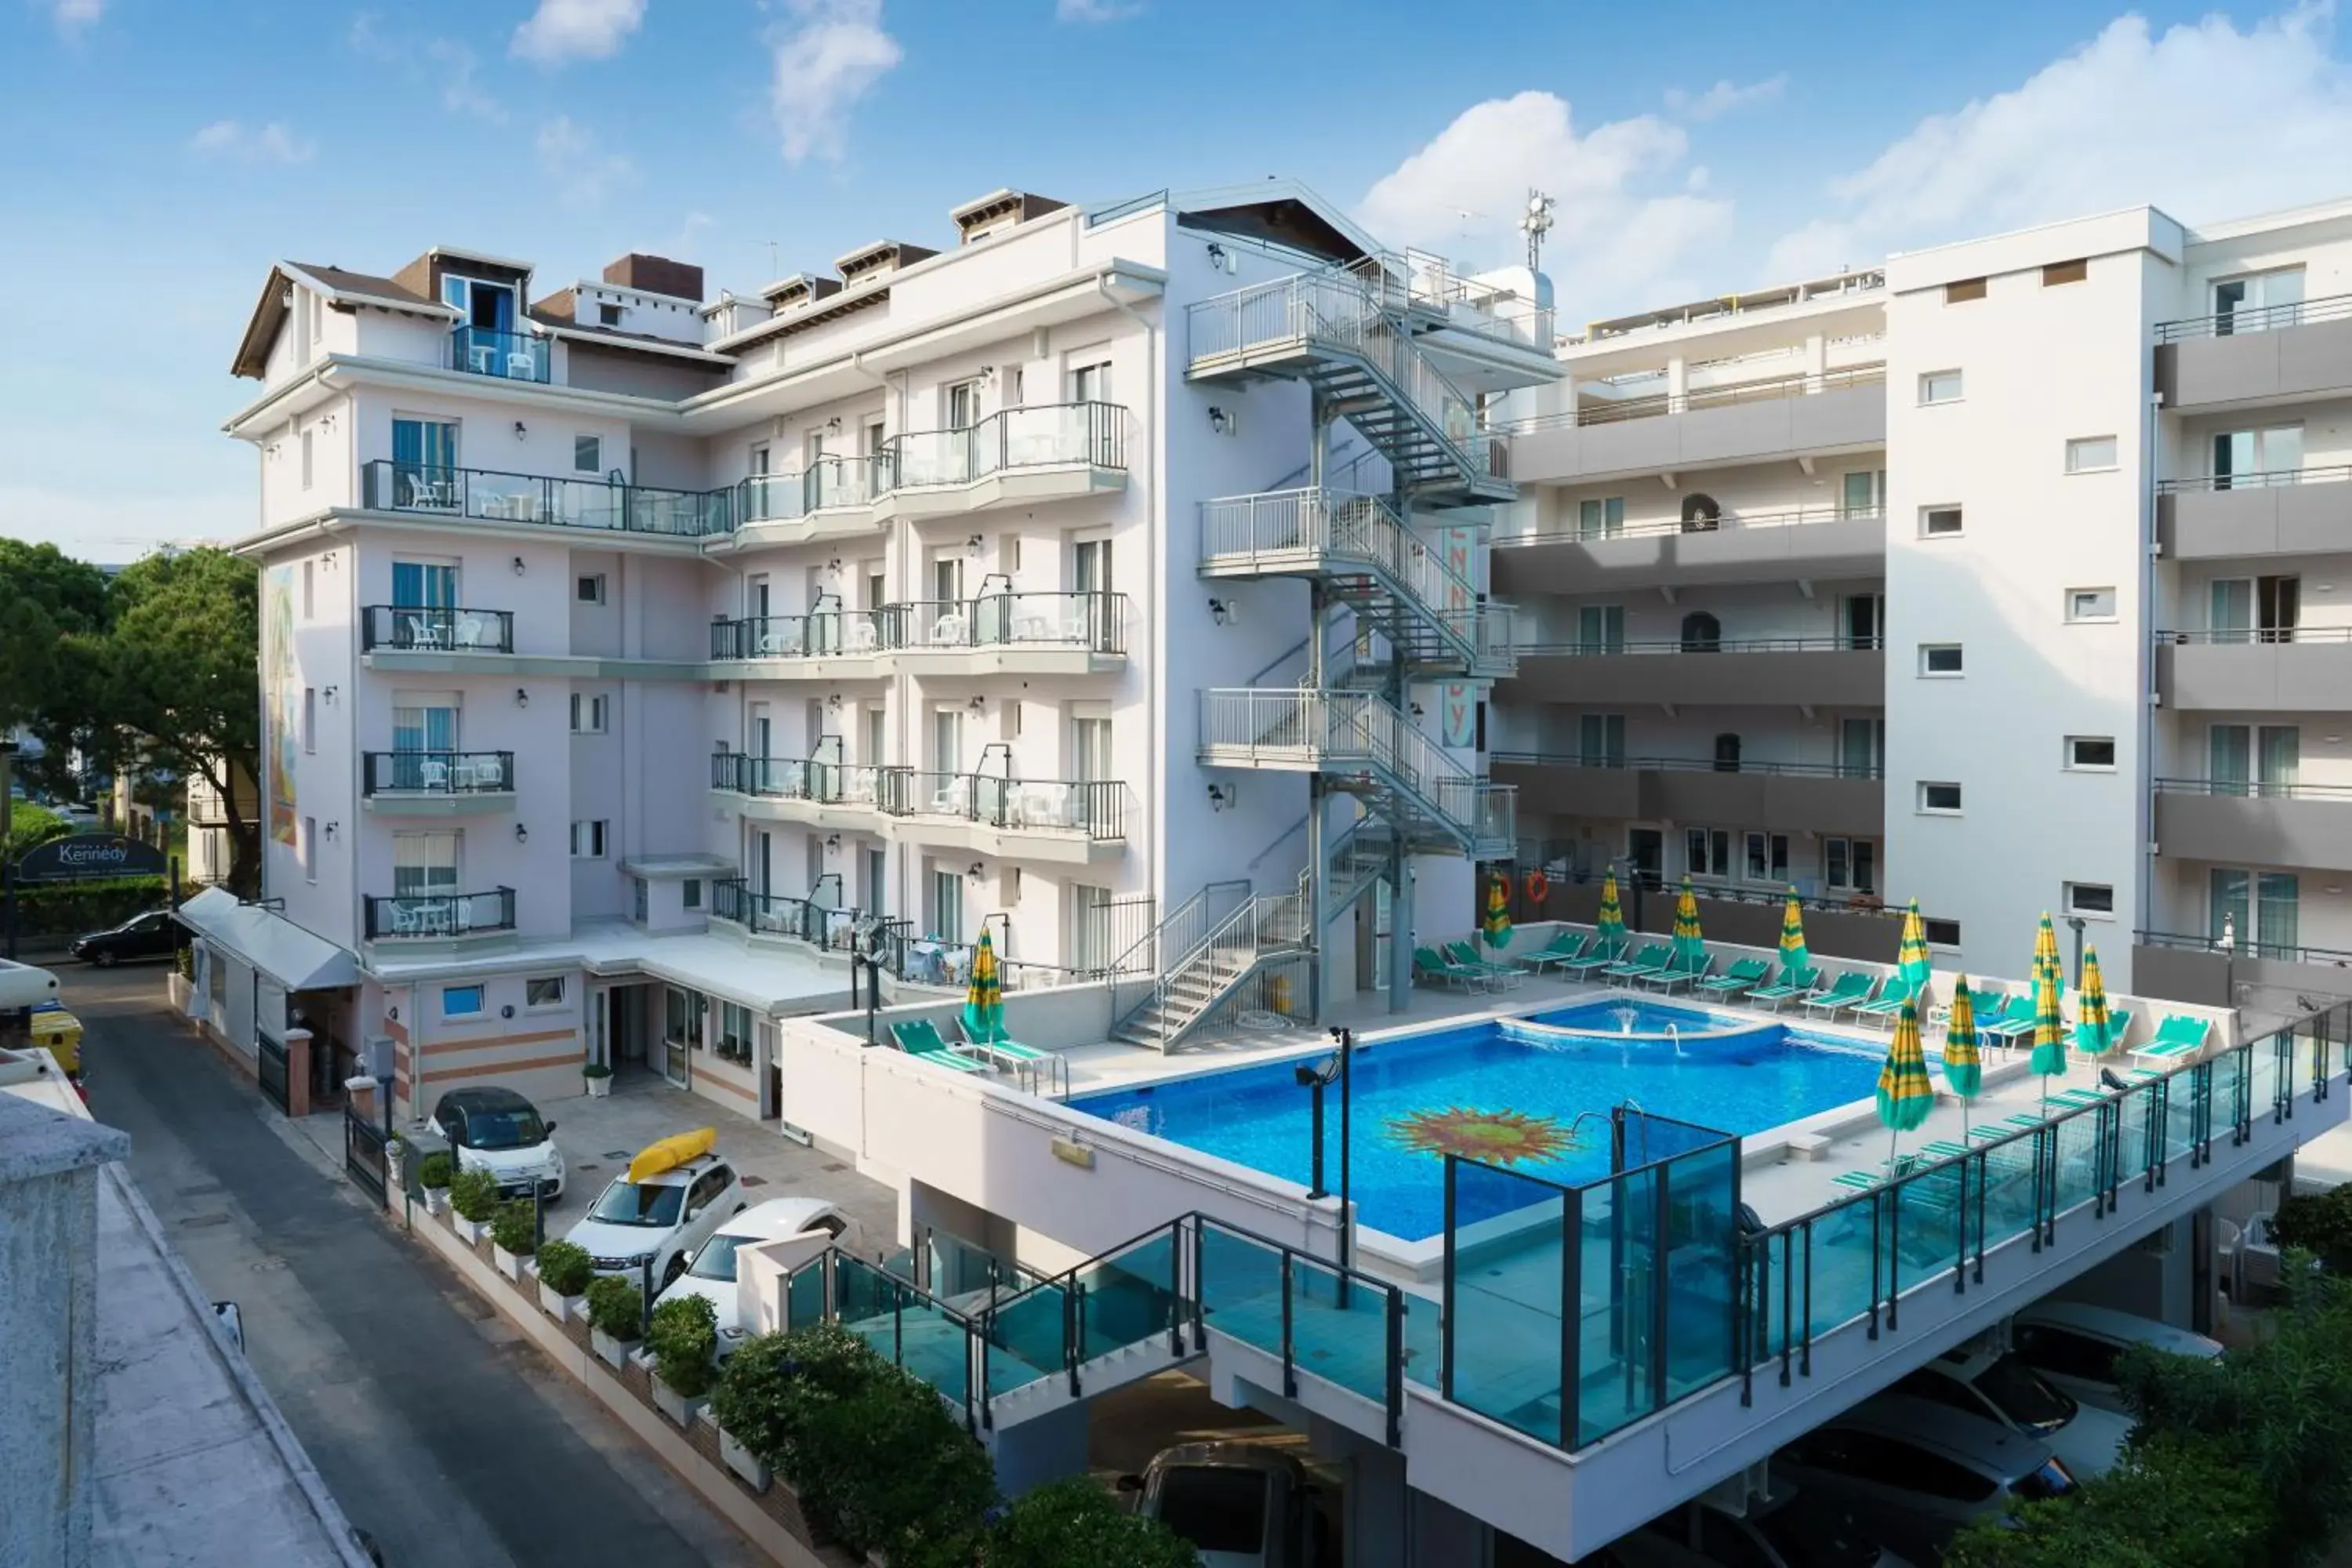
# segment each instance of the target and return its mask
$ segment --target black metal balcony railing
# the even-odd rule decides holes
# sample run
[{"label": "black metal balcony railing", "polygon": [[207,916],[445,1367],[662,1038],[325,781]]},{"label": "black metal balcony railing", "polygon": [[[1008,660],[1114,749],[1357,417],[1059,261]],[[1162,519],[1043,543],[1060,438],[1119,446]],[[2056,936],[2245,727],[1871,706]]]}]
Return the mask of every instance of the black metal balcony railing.
[{"label": "black metal balcony railing", "polygon": [[2352,626],[2276,626],[2184,630],[2158,630],[2152,634],[2156,644],[2224,646],[2277,645],[2289,644],[2337,644],[2352,641]]},{"label": "black metal balcony railing", "polygon": [[470,326],[458,326],[451,333],[451,366],[459,371],[503,379],[541,384],[551,381],[551,347],[550,339],[537,335],[497,331]]},{"label": "black metal balcony railing", "polygon": [[2135,942],[2142,945],[2174,950],[2234,953],[2236,957],[2265,959],[2352,970],[2352,951],[2233,938],[2231,946],[2225,948],[2221,934],[2202,935],[2140,930],[2134,931]]},{"label": "black metal balcony railing", "polygon": [[807,800],[816,803],[878,807],[887,791],[887,769],[869,764],[850,764],[835,760],[758,757],[748,753],[720,751],[712,754],[711,788],[732,793],[770,798]]},{"label": "black metal balcony railing", "polygon": [[2175,494],[2352,481],[2352,465],[2312,465],[2301,468],[2186,477],[2159,481],[2159,493]]},{"label": "black metal balcony railing", "polygon": [[883,810],[894,816],[961,820],[995,828],[1076,834],[1092,841],[1123,840],[1126,786],[1117,780],[1033,780],[968,773],[926,771],[902,767],[887,770]]},{"label": "black metal balcony railing", "polygon": [[1850,388],[1882,384],[1886,377],[1884,364],[1875,364],[1809,374],[1798,374],[1670,395],[1663,394],[1583,403],[1571,411],[1531,416],[1495,426],[1500,432],[1515,434],[1570,426],[1590,426],[1759,402],[1778,401]]},{"label": "black metal balcony railing", "polygon": [[694,538],[728,530],[730,507],[727,491],[692,492],[634,486],[607,480],[528,475],[373,458],[362,466],[362,506],[372,510],[451,515],[480,520]]},{"label": "black metal balcony railing", "polygon": [[434,606],[371,605],[362,609],[362,651],[383,650],[450,652],[513,653],[513,614],[509,611]]},{"label": "black metal balcony railing", "polygon": [[394,751],[363,752],[362,794],[467,795],[515,792],[515,753],[504,752]]},{"label": "black metal balcony railing", "polygon": [[2272,306],[2242,308],[2205,316],[2158,323],[2155,332],[2159,344],[2205,337],[2226,336],[2274,330],[2352,317],[2352,293]]},{"label": "black metal balcony railing", "polygon": [[867,655],[898,646],[897,634],[904,619],[892,605],[871,611],[823,611],[811,615],[775,616],[714,620],[711,629],[711,658],[717,660],[819,658]]},{"label": "black metal balcony railing", "polygon": [[1557,525],[1495,538],[1496,548],[1567,541],[1582,542],[1806,526],[1843,521],[1884,523],[1884,509],[1875,505],[1862,507],[1829,506],[1677,519],[1655,519],[1587,525],[1579,518],[1563,518]]},{"label": "black metal balcony railing", "polygon": [[1627,655],[1854,652],[1883,652],[1884,637],[1787,637],[1734,639],[1717,637],[1687,637],[1678,639],[1622,640],[1604,639],[1521,643],[1514,651],[1522,656],[1574,657]]},{"label": "black metal balcony railing", "polygon": [[1631,771],[1712,772],[1797,777],[1876,780],[1884,778],[1883,764],[1765,762],[1752,759],[1644,756],[1631,756],[1620,753],[1551,752],[1499,751],[1487,753],[1492,763]]},{"label": "black metal balcony railing", "polygon": [[503,887],[482,892],[370,896],[363,900],[363,930],[366,940],[443,938],[514,931],[516,924],[516,893],[512,888]]},{"label": "black metal balcony railing", "polygon": [[2228,780],[2158,777],[2153,781],[2153,789],[2159,794],[2282,800],[2352,802],[2352,785],[2246,779]]}]

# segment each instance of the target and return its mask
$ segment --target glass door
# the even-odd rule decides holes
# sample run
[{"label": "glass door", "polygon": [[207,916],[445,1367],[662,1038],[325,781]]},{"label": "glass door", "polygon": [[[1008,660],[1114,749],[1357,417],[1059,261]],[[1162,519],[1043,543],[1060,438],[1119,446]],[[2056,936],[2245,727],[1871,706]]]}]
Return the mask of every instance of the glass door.
[{"label": "glass door", "polygon": [[1879,516],[1883,510],[1885,476],[1885,470],[1847,471],[1842,478],[1841,515],[1847,518],[1870,518]]},{"label": "glass door", "polygon": [[2262,795],[2284,796],[2291,795],[2299,779],[2299,727],[2265,725],[2259,728],[2257,738],[2257,782]]},{"label": "glass door", "polygon": [[964,879],[961,874],[952,870],[935,870],[932,875],[932,910],[931,935],[942,944],[958,945],[962,942]]},{"label": "glass door", "polygon": [[1644,885],[1654,888],[1661,884],[1663,870],[1663,833],[1659,829],[1648,827],[1629,828],[1627,857],[1636,879]]},{"label": "glass door", "polygon": [[2256,939],[2264,956],[2293,960],[2299,946],[2299,879],[2293,873],[2263,872],[2256,876]]},{"label": "glass door", "polygon": [[1617,537],[1622,533],[1624,526],[1624,497],[1585,498],[1579,502],[1577,535],[1581,539]]},{"label": "glass door", "polygon": [[2234,643],[2250,641],[2253,622],[2253,584],[2252,579],[2218,579],[2209,584],[2209,631],[2214,643]]},{"label": "glass door", "polygon": [[689,1086],[691,1056],[700,1027],[700,994],[674,986],[664,986],[665,1010],[663,1075],[670,1083],[682,1089]]},{"label": "glass door", "polygon": [[1623,609],[1622,605],[1581,605],[1579,610],[1579,651],[1589,654],[1622,652],[1624,645]]},{"label": "glass door", "polygon": [[1868,650],[1879,648],[1884,633],[1884,596],[1879,595],[1847,595],[1842,602],[1842,620],[1844,647],[1850,650]]},{"label": "glass door", "polygon": [[1624,715],[1620,714],[1586,714],[1580,717],[1580,764],[1589,768],[1621,768],[1625,763]]},{"label": "glass door", "polygon": [[2214,724],[2209,730],[2208,780],[2211,794],[2241,796],[2247,794],[2252,779],[2251,727],[2241,724]]},{"label": "glass door", "polygon": [[887,918],[889,901],[887,898],[887,849],[881,847],[869,846],[862,851],[863,863],[862,907],[868,915],[877,919]]},{"label": "glass door", "polygon": [[393,594],[394,605],[404,608],[426,608],[445,610],[456,607],[457,569],[456,564],[394,561],[393,568]]},{"label": "glass door", "polygon": [[2299,622],[2300,578],[2294,575],[2267,575],[2254,579],[2256,623],[2262,642],[2291,642]]},{"label": "glass door", "polygon": [[1876,718],[1845,718],[1841,721],[1839,766],[1841,775],[1851,778],[1875,778],[1883,775],[1885,764],[1885,720]]}]

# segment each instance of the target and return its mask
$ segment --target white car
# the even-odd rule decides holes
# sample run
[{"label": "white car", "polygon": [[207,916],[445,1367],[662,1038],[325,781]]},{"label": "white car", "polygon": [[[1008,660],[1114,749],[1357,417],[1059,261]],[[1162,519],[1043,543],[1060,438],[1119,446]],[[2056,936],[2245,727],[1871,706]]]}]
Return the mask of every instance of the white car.
[{"label": "white car", "polygon": [[2111,1309],[2079,1302],[2045,1300],[2019,1312],[2011,1321],[2011,1341],[2017,1354],[2055,1386],[2085,1404],[2125,1415],[2132,1415],[2115,1380],[2115,1363],[2124,1351],[2137,1344],[2200,1359],[2219,1358],[2225,1349],[2218,1341],[2163,1322]]},{"label": "white car", "polygon": [[763,1201],[722,1224],[716,1233],[693,1252],[685,1273],[662,1290],[656,1303],[689,1295],[701,1297],[712,1303],[719,1324],[719,1353],[723,1360],[746,1337],[747,1330],[740,1320],[735,1257],[740,1247],[813,1234],[837,1239],[849,1224],[845,1214],[822,1198],[787,1196]]},{"label": "white car", "polygon": [[552,1138],[555,1123],[544,1121],[528,1100],[509,1089],[488,1087],[456,1089],[444,1094],[436,1103],[431,1120],[450,1148],[460,1169],[486,1169],[498,1179],[501,1198],[528,1197],[535,1183],[542,1197],[551,1202],[562,1194],[567,1173],[564,1160]]},{"label": "white car", "polygon": [[1896,1382],[1890,1392],[1919,1398],[1992,1420],[2046,1445],[2078,1479],[2103,1474],[2115,1466],[2132,1426],[2131,1418],[2110,1410],[2084,1405],[2051,1384],[2022,1357],[1979,1339],[1938,1357]]},{"label": "white car", "polygon": [[625,1172],[609,1183],[584,1216],[571,1228],[565,1238],[587,1250],[596,1272],[641,1279],[648,1263],[655,1289],[666,1289],[686,1271],[688,1258],[728,1221],[750,1206],[748,1193],[730,1162],[707,1152],[633,1182]]}]

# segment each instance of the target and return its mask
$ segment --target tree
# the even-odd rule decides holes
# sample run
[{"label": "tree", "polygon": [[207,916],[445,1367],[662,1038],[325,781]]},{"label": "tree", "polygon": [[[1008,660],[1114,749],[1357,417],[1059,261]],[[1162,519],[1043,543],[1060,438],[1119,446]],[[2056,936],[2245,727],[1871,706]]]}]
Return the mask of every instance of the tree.
[{"label": "tree", "polygon": [[41,752],[19,756],[16,770],[32,789],[78,799],[82,782],[73,774],[73,759],[96,729],[98,654],[108,615],[108,579],[96,566],[67,557],[54,546],[0,538],[0,733],[23,726],[41,746]]},{"label": "tree", "polygon": [[1196,1568],[1200,1551],[1153,1519],[1144,1518],[1119,1506],[1092,1479],[1078,1477],[1039,1486],[991,1514],[983,1536],[983,1561],[989,1568]]},{"label": "tree", "polygon": [[35,847],[71,832],[70,824],[61,816],[42,807],[20,801],[14,805],[10,818],[10,830],[5,846],[0,846],[0,859],[17,860]]},{"label": "tree", "polygon": [[2116,1469],[2084,1485],[2078,1494],[2025,1504],[2011,1522],[1998,1516],[1982,1519],[1957,1536],[1944,1557],[1947,1568],[2241,1568],[2278,1560],[2264,1555],[2273,1513],[2260,1480],[2231,1464],[2225,1455],[2167,1439],[2131,1455]]}]

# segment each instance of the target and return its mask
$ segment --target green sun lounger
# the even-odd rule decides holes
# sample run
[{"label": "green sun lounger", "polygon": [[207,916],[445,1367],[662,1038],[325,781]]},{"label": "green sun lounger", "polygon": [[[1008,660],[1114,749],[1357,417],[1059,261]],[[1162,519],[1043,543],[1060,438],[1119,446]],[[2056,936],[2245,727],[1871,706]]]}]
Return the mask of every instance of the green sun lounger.
[{"label": "green sun lounger", "polygon": [[1457,942],[1444,945],[1441,951],[1445,958],[1462,967],[1486,975],[1489,983],[1499,988],[1513,986],[1524,980],[1527,973],[1514,963],[1481,958],[1469,942]]},{"label": "green sun lounger", "polygon": [[2134,1059],[2151,1062],[2168,1062],[2184,1058],[2203,1050],[2211,1027],[2206,1020],[2189,1016],[2172,1016],[2164,1020],[2149,1041],[2128,1053]]},{"label": "green sun lounger", "polygon": [[1761,958],[1738,961],[1722,974],[1700,979],[1694,984],[1694,993],[1729,1000],[1749,992],[1763,983],[1769,972],[1769,963]]},{"label": "green sun lounger", "polygon": [[1562,972],[1571,978],[1583,979],[1622,962],[1631,941],[1622,936],[1612,938],[1596,935],[1587,951],[1577,958],[1561,963]]},{"label": "green sun lounger", "polygon": [[1910,994],[1898,975],[1889,974],[1882,979],[1874,996],[1854,1005],[1852,1010],[1857,1019],[1864,1017],[1885,1018],[1892,1022],[1899,1014],[1901,1008],[1910,998]]},{"label": "green sun lounger", "polygon": [[1433,948],[1420,947],[1413,950],[1413,963],[1416,975],[1443,984],[1457,985],[1466,990],[1486,989],[1489,984],[1488,977],[1482,973],[1467,969],[1444,957]]},{"label": "green sun lounger", "polygon": [[1779,983],[1756,987],[1748,993],[1747,1000],[1752,1003],[1769,1003],[1776,1014],[1786,1002],[1799,1000],[1816,993],[1820,977],[1818,966],[1793,971],[1783,965]]},{"label": "green sun lounger", "polygon": [[1655,986],[1661,993],[1670,994],[1678,987],[1689,985],[1705,977],[1713,966],[1712,956],[1702,953],[1695,961],[1688,963],[1672,959],[1664,969],[1634,977],[1634,983],[1646,987]]},{"label": "green sun lounger", "polygon": [[1830,988],[1801,999],[1809,1016],[1818,1008],[1825,1019],[1833,1021],[1837,1014],[1868,999],[1872,989],[1872,980],[1863,972],[1850,972],[1838,977]]},{"label": "green sun lounger", "polygon": [[[2109,1015],[2108,1050],[2119,1049],[2132,1024],[2134,1014],[2131,1009],[2113,1009]],[[2075,1025],[2072,1048],[2080,1051],[2084,1049],[2081,1039],[2082,1024],[2078,1021]]]},{"label": "green sun lounger", "polygon": [[987,1070],[982,1064],[953,1051],[940,1035],[936,1026],[929,1021],[918,1021],[891,1025],[891,1032],[900,1050],[911,1058],[959,1072],[976,1073]]},{"label": "green sun lounger", "polygon": [[2035,1005],[2030,995],[2019,995],[2011,998],[2005,1015],[1999,1019],[1979,1025],[1979,1037],[2007,1047],[2013,1047],[2021,1037],[2030,1037],[2036,1026]]},{"label": "green sun lounger", "polygon": [[1543,948],[1520,955],[1517,961],[1532,972],[1540,973],[1545,965],[1555,963],[1565,965],[1578,962],[1591,953],[1599,940],[1597,936],[1589,936],[1580,939],[1573,931],[1562,931],[1555,935],[1552,941]]},{"label": "green sun lounger", "polygon": [[1665,967],[1672,958],[1672,949],[1668,943],[1655,942],[1646,944],[1629,960],[1610,965],[1601,972],[1604,978],[1628,980]]}]

